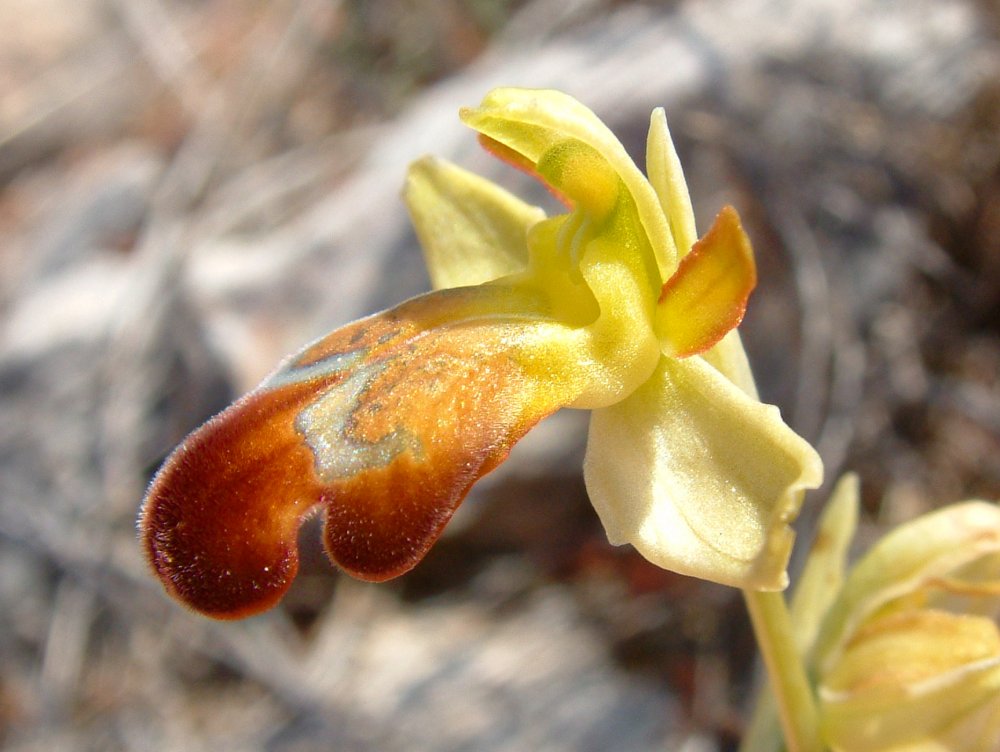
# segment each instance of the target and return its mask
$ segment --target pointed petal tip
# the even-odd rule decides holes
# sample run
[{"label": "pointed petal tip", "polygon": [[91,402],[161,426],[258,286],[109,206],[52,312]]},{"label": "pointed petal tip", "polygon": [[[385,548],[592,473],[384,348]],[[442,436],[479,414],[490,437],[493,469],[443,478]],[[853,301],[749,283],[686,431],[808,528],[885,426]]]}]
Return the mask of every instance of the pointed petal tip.
[{"label": "pointed petal tip", "polygon": [[409,164],[404,182],[402,191],[405,196],[412,188],[413,183],[421,176],[432,174],[445,162],[437,156],[428,154],[420,157]]},{"label": "pointed petal tip", "polygon": [[646,164],[648,177],[664,214],[667,218],[674,247],[673,258],[683,258],[691,249],[697,240],[697,235],[692,203],[681,163],[670,133],[664,108],[659,107],[652,110],[647,138]]}]

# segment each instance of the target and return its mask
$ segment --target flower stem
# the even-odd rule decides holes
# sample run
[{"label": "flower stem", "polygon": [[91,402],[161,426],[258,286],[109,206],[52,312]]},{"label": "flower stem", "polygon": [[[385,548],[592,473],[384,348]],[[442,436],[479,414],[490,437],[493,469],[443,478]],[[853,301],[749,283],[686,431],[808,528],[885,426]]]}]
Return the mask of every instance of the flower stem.
[{"label": "flower stem", "polygon": [[777,705],[779,716],[788,752],[822,752],[823,747],[819,735],[818,712],[803,664],[797,650],[788,609],[781,593],[743,590],[744,596]]}]

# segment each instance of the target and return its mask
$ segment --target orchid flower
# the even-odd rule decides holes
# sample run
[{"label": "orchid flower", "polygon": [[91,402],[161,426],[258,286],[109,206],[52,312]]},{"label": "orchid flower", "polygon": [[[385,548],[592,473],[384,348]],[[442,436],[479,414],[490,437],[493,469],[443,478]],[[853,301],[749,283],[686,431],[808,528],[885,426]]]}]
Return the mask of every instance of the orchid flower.
[{"label": "orchid flower", "polygon": [[[1000,751],[1000,630],[995,620],[1000,611],[1000,506],[976,499],[945,507],[900,525],[875,543],[853,567],[848,568],[848,555],[858,522],[859,479],[850,473],[839,481],[820,520],[813,545],[790,605],[795,647],[807,667],[818,702],[817,736],[821,748],[837,752],[919,752],[937,750]],[[774,701],[764,696],[743,741],[743,750],[775,750],[783,748]]]},{"label": "orchid flower", "polygon": [[[816,615],[825,614],[810,654],[813,674],[817,679],[822,735],[834,752],[873,752],[931,750],[964,750],[982,752],[1000,749],[1000,632],[995,619],[1000,610],[1000,509],[993,503],[974,499],[943,508],[901,525],[876,543],[848,574],[841,588],[828,588],[827,605],[814,601],[798,617],[816,623]],[[854,527],[851,522],[830,537],[847,539]],[[841,499],[839,506],[857,505],[856,484],[853,499]]]},{"label": "orchid flower", "polygon": [[645,177],[601,120],[575,100],[559,92],[500,88],[460,115],[489,150],[541,179],[568,206],[568,213],[548,217],[498,187],[451,164],[427,158],[412,167],[404,193],[437,290],[337,330],[290,358],[251,392],[190,435],[170,456],[151,484],[139,520],[148,559],[169,593],[201,612],[219,618],[237,618],[262,611],[279,601],[297,570],[297,533],[304,518],[319,508],[324,516],[324,543],[330,558],[349,574],[376,582],[407,572],[424,556],[474,482],[504,461],[513,444],[540,420],[563,407],[593,410],[584,469],[589,495],[613,543],[629,542],[651,562],[679,572],[744,588],[782,589],[793,536],[790,528],[806,488],[818,486],[823,468],[815,451],[783,423],[776,407],[760,404],[737,332],[756,275],[751,246],[734,209],[724,207],[705,236],[697,240],[691,203],[661,108],[652,113]]}]

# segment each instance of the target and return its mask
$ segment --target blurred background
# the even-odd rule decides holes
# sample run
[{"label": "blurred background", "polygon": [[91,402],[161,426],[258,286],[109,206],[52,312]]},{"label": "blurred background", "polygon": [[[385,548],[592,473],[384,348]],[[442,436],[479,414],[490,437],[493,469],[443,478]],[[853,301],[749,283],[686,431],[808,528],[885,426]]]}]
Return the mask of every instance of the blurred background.
[{"label": "blurred background", "polygon": [[302,573],[281,607],[242,623],[212,623],[168,601],[142,562],[133,524],[145,484],[168,452],[191,429],[261,379],[281,357],[317,335],[427,289],[427,276],[398,194],[408,163],[426,152],[446,156],[548,206],[545,194],[481,153],[455,115],[497,85],[552,86],[576,95],[609,123],[640,163],[650,109],[665,105],[704,228],[726,201],[738,207],[756,245],[761,281],[742,329],[763,396],[823,452],[828,486],[810,496],[800,521],[800,558],[830,483],[847,468],[861,475],[865,511],[861,543],[902,519],[966,497],[1000,498],[1000,10],[994,0],[698,0],[663,2],[596,0],[205,0],[0,0],[0,747],[11,750],[434,750],[680,750],[734,750],[755,678],[753,643],[738,592],[657,571],[626,548],[609,547],[585,495],[580,469],[587,415],[559,413],[530,434],[506,464],[478,485],[432,553],[412,574],[382,586],[339,577],[323,558],[314,528],[304,529]]}]

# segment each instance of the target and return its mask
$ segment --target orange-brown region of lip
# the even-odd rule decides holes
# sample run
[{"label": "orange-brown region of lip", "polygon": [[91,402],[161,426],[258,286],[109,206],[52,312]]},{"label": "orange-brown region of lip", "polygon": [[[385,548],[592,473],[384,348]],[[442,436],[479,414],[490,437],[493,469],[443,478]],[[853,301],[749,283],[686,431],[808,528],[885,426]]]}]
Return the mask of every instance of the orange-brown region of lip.
[{"label": "orange-brown region of lip", "polygon": [[[509,331],[500,326],[459,324],[428,328],[427,322],[439,316],[425,303],[413,303],[338,330],[306,350],[286,370],[197,430],[171,455],[150,487],[139,523],[149,559],[168,592],[196,610],[218,618],[240,618],[271,608],[288,588],[298,568],[297,532],[305,515],[318,504],[326,511],[325,542],[330,558],[356,577],[379,582],[404,573],[421,559],[476,480],[502,462],[512,446],[532,425],[558,407],[557,389],[530,383],[509,351]],[[381,456],[370,452],[385,436],[405,436],[405,441]],[[326,370],[314,368],[325,359],[354,354],[354,359]],[[336,409],[323,413],[324,400],[340,400]],[[319,406],[319,418],[302,417]],[[346,388],[354,377],[364,388]]]},{"label": "orange-brown region of lip", "polygon": [[196,610],[220,618],[239,618],[270,608],[286,591],[298,568],[296,537],[302,517],[318,499],[312,455],[293,427],[294,415],[312,395],[312,388],[302,384],[277,390],[253,393],[198,429],[169,458],[149,489],[140,521],[148,558],[169,593]]}]

